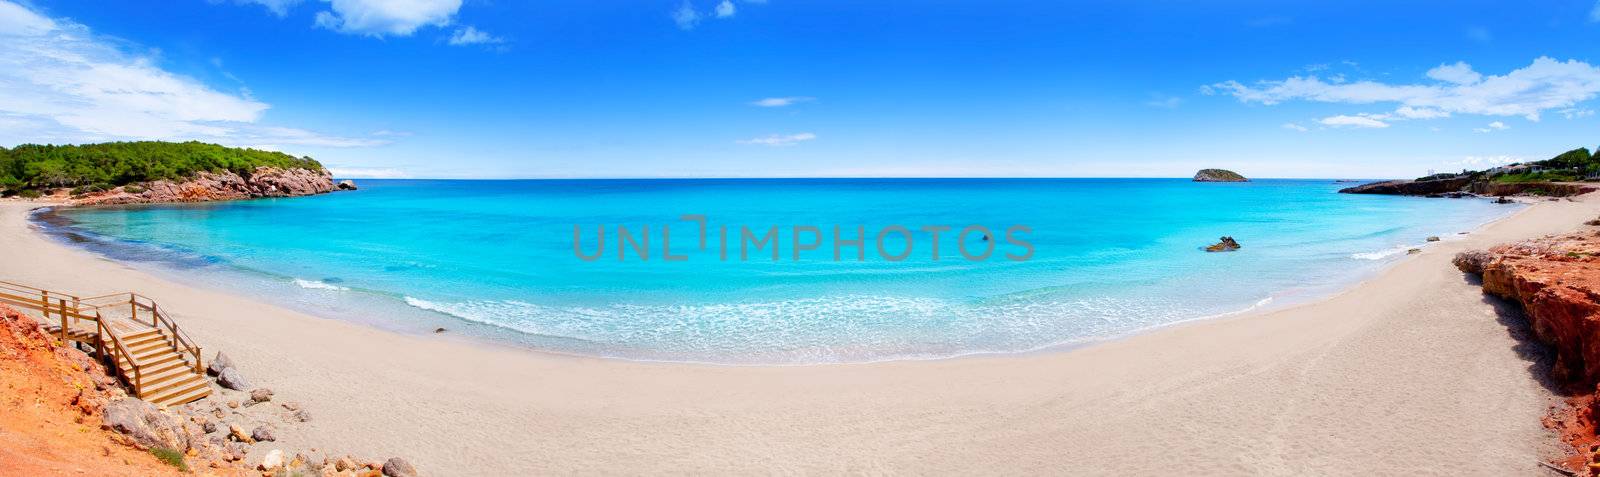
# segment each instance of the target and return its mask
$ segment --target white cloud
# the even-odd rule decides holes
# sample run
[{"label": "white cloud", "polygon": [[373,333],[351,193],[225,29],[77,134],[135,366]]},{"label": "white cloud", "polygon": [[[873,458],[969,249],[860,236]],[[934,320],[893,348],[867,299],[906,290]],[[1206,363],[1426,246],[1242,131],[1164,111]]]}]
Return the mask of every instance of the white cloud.
[{"label": "white cloud", "polygon": [[317,26],[344,33],[381,37],[390,35],[397,36],[409,36],[422,26],[445,26],[450,24],[461,6],[463,0],[323,0],[329,2],[330,10],[318,12],[314,21]]},{"label": "white cloud", "polygon": [[1527,162],[1531,159],[1523,157],[1504,155],[1496,156],[1465,156],[1462,160],[1456,161],[1449,161],[1442,163],[1451,168],[1478,169],[1516,163]]},{"label": "white cloud", "polygon": [[289,10],[304,0],[235,0],[236,3],[250,3],[262,5],[275,15],[281,18],[287,16]]},{"label": "white cloud", "polygon": [[724,0],[715,7],[715,16],[718,18],[726,18],[733,17],[736,12],[736,8],[731,0]]},{"label": "white cloud", "polygon": [[[1527,66],[1502,75],[1486,76],[1469,84],[1388,84],[1368,80],[1342,84],[1325,82],[1316,76],[1296,76],[1281,80],[1261,81],[1248,86],[1236,81],[1228,81],[1201,87],[1205,94],[1230,94],[1243,102],[1270,105],[1296,100],[1352,104],[1394,103],[1415,108],[1427,108],[1445,113],[1499,116],[1522,116],[1536,121],[1544,111],[1569,108],[1600,95],[1600,68],[1575,60],[1563,62],[1541,56]],[[1474,74],[1466,64],[1458,64],[1430,70],[1430,76],[1440,75],[1456,80],[1468,80]]]},{"label": "white cloud", "polygon": [[1464,62],[1458,61],[1457,63],[1448,65],[1442,64],[1426,72],[1427,77],[1442,81],[1463,85],[1476,83],[1482,79],[1482,75],[1474,71],[1471,66]]},{"label": "white cloud", "polygon": [[736,141],[738,144],[773,146],[792,146],[801,142],[813,140],[817,138],[815,134],[807,132],[794,134],[784,135],[774,134],[762,137]]},{"label": "white cloud", "polygon": [[1488,124],[1486,128],[1475,128],[1474,131],[1484,133],[1509,129],[1509,126],[1500,121],[1495,121]]},{"label": "white cloud", "polygon": [[1390,125],[1380,119],[1365,115],[1359,116],[1339,115],[1321,119],[1319,122],[1325,125],[1335,127],[1381,128],[1386,128]]},{"label": "white cloud", "polygon": [[1562,114],[1565,119],[1573,119],[1594,116],[1595,114],[1595,110],[1586,108],[1569,108],[1558,111],[1558,113]]},{"label": "white cloud", "polygon": [[1182,98],[1175,96],[1171,96],[1153,95],[1152,98],[1144,103],[1147,106],[1168,109],[1174,109],[1180,106],[1183,100]]},{"label": "white cloud", "polygon": [[1397,108],[1394,114],[1403,118],[1410,119],[1434,119],[1450,117],[1450,113],[1436,109],[1424,108],[1416,108],[1409,106],[1402,106]]},{"label": "white cloud", "polygon": [[692,5],[686,0],[671,14],[672,19],[681,30],[691,30],[696,27],[701,19],[701,15],[695,11]]},{"label": "white cloud", "polygon": [[459,28],[452,34],[448,40],[448,44],[455,46],[462,46],[478,44],[500,44],[506,41],[502,38],[497,37],[469,25],[463,28]]},{"label": "white cloud", "polygon": [[1600,2],[1597,2],[1590,12],[1589,19],[1590,22],[1600,22]]},{"label": "white cloud", "polygon": [[785,107],[799,103],[812,101],[816,98],[799,96],[794,96],[790,97],[775,97],[765,98],[749,103],[754,106],[765,107]]},{"label": "white cloud", "polygon": [[1282,128],[1302,132],[1307,132],[1308,128],[1295,123],[1285,123],[1281,126]]},{"label": "white cloud", "polygon": [[162,70],[152,58],[124,53],[114,42],[97,39],[87,27],[67,20],[52,20],[6,0],[0,0],[0,120],[0,142],[85,142],[134,139],[199,140],[234,145],[279,144],[336,147],[373,146],[382,141],[325,136],[308,130],[255,124],[270,106],[243,93],[233,94],[217,91],[199,81]]}]

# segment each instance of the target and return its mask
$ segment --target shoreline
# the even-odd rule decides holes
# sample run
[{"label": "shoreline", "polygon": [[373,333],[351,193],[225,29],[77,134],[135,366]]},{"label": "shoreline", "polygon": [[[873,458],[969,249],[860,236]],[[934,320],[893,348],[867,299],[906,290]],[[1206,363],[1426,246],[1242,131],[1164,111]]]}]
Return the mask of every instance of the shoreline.
[{"label": "shoreline", "polygon": [[[414,336],[298,313],[236,296],[177,284],[35,234],[25,217],[31,205],[0,204],[0,261],[17,279],[86,293],[138,289],[159,298],[211,354],[221,348],[256,380],[324,409],[323,430],[292,438],[365,452],[409,455],[423,470],[451,473],[641,471],[650,469],[697,472],[779,471],[815,472],[1039,470],[1076,463],[1089,473],[1152,472],[1169,467],[1176,451],[1190,471],[1270,473],[1366,469],[1376,471],[1469,465],[1459,470],[1528,472],[1549,450],[1537,420],[1549,399],[1493,311],[1447,262],[1454,251],[1572,229],[1597,210],[1594,199],[1540,203],[1484,225],[1461,241],[1440,242],[1332,295],[1284,308],[1173,323],[1122,338],[1055,350],[931,359],[790,366],[733,366],[595,358],[498,347],[450,337]],[[1440,315],[1443,323],[1459,325],[1502,353],[1468,353],[1432,366],[1389,362],[1397,353],[1360,353],[1343,360],[1327,359],[1342,347],[1364,350],[1396,344],[1382,328],[1405,325],[1405,315]],[[1368,411],[1388,400],[1415,414],[1427,429],[1399,429],[1389,421],[1362,432],[1331,432],[1362,423],[1342,413],[1300,415],[1298,402]],[[1461,379],[1382,386],[1361,382],[1369,377],[1420,370],[1462,374],[1461,362],[1477,360],[1486,373]],[[1365,371],[1336,373],[1311,388],[1337,392],[1316,394],[1263,375],[1307,378],[1332,366]],[[1498,414],[1412,409],[1418,402],[1448,407],[1451,401],[1492,404]],[[1450,350],[1409,345],[1390,350],[1406,355]],[[1271,410],[1294,424],[1279,427],[1260,418]],[[1419,448],[1412,456],[1384,456],[1382,448]],[[1462,313],[1489,316],[1477,323],[1454,323]],[[1169,449],[1172,438],[1185,439],[1185,449]],[[482,449],[465,455],[444,448]],[[1315,445],[1333,435],[1336,446]],[[1418,292],[1397,297],[1395,288]],[[442,447],[440,435],[456,441]]]},{"label": "shoreline", "polygon": [[[417,336],[433,336],[438,328],[449,331],[452,338],[550,355],[654,363],[748,367],[782,367],[922,361],[1064,352],[1116,341],[1182,324],[1271,312],[1315,303],[1343,293],[1379,275],[1407,258],[1406,249],[1433,247],[1437,243],[1422,241],[1351,255],[1360,271],[1331,282],[1267,290],[1264,295],[1229,311],[1209,310],[1204,314],[1097,335],[1071,337],[1026,347],[974,347],[970,349],[899,353],[842,359],[802,361],[749,361],[652,356],[663,353],[637,350],[608,351],[601,347],[570,349],[552,343],[576,338],[535,333],[504,324],[459,314],[412,297],[409,292],[344,287],[231,263],[191,253],[180,253],[152,243],[130,242],[75,227],[75,221],[59,213],[64,208],[124,208],[164,204],[102,205],[77,206],[69,203],[38,203],[28,214],[28,222],[60,245],[114,261],[167,280],[256,301],[269,301],[285,292],[296,296],[283,305],[293,311],[324,319],[341,320],[386,331]],[[1521,212],[1527,206],[1525,202],[1475,225],[1463,224],[1475,231]],[[1431,231],[1447,241],[1459,240],[1469,232],[1452,229]],[[184,274],[222,275],[220,279],[197,283]],[[337,313],[321,302],[336,302]],[[1372,259],[1357,256],[1376,254]],[[371,319],[382,314],[387,319]]]}]

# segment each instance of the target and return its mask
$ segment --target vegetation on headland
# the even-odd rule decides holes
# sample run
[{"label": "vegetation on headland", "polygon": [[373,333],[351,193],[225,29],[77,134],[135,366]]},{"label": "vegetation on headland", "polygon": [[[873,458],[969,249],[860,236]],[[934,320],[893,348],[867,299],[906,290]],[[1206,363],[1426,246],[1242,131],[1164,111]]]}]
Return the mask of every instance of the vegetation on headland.
[{"label": "vegetation on headland", "polygon": [[1418,181],[1463,178],[1482,179],[1502,183],[1556,182],[1593,181],[1600,180],[1600,154],[1592,154],[1588,148],[1581,147],[1563,153],[1547,160],[1509,164],[1480,171],[1472,171],[1464,170],[1459,173],[1442,173],[1419,178]]},{"label": "vegetation on headland", "polygon": [[11,148],[0,147],[0,194],[9,195],[37,196],[42,190],[72,188],[81,193],[109,189],[119,186],[157,180],[179,180],[189,178],[200,172],[218,172],[229,171],[245,176],[258,167],[322,170],[323,166],[310,157],[297,157],[280,152],[228,147],[200,142],[183,142],[141,141],[75,145],[42,145],[26,144]]}]

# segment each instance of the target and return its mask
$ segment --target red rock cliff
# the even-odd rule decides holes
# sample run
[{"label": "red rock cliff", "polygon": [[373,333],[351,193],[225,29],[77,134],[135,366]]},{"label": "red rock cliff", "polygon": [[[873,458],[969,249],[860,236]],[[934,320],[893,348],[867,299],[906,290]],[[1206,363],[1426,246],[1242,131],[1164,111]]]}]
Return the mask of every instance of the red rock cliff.
[{"label": "red rock cliff", "polygon": [[72,205],[103,205],[234,200],[267,197],[286,197],[310,195],[331,192],[336,188],[329,170],[285,169],[261,167],[244,176],[228,171],[217,173],[203,172],[188,180],[180,182],[163,180],[121,187],[108,191],[88,194],[72,199]]},{"label": "red rock cliff", "polygon": [[1600,382],[1600,233],[1586,231],[1501,245],[1486,251],[1463,252],[1455,257],[1454,264],[1464,272],[1481,274],[1483,291],[1520,304],[1537,339],[1551,346],[1556,356],[1552,369],[1553,378],[1569,388],[1568,406],[1547,418],[1546,425],[1562,434],[1563,440],[1573,446],[1577,453],[1563,464],[1588,476],[1600,468],[1600,436],[1596,435],[1597,387]]}]

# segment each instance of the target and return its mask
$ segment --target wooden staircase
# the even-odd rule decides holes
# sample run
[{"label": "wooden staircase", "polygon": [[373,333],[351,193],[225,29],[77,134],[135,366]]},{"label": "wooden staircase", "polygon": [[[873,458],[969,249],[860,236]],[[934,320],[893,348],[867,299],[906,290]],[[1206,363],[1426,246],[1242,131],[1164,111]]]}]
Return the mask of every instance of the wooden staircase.
[{"label": "wooden staircase", "polygon": [[127,385],[136,397],[159,406],[175,406],[204,398],[213,392],[204,374],[200,351],[162,311],[153,301],[132,292],[86,298],[0,281],[0,303],[42,313],[44,330],[66,342],[85,343]]}]

